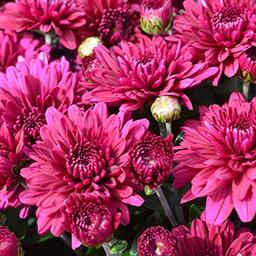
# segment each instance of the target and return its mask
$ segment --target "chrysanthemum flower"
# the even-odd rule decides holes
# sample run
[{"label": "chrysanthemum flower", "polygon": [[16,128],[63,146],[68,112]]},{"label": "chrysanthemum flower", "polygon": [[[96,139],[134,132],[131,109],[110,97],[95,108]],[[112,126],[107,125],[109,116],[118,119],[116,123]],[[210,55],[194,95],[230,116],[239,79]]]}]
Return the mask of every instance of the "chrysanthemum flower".
[{"label": "chrysanthemum flower", "polygon": [[0,28],[5,29],[11,29],[19,32],[31,30],[38,30],[43,33],[55,33],[59,38],[61,43],[68,49],[75,49],[77,46],[77,40],[79,31],[83,26],[85,24],[84,13],[81,3],[77,0],[56,0],[52,1],[38,0],[17,0],[13,3],[6,3],[4,10],[0,14]]},{"label": "chrysanthemum flower", "polygon": [[0,209],[4,209],[8,207],[19,207],[22,205],[19,199],[19,195],[25,188],[24,179],[20,175],[20,170],[30,164],[30,161],[26,158],[24,153],[23,132],[19,132],[14,136],[11,131],[4,122],[0,127],[0,177]]},{"label": "chrysanthemum flower", "polygon": [[141,256],[172,256],[176,254],[171,254],[170,247],[171,249],[171,245],[173,242],[172,233],[164,228],[160,226],[154,226],[156,227],[151,227],[145,230],[140,236],[137,243],[138,251],[138,255]]},{"label": "chrysanthemum flower", "polygon": [[233,93],[228,102],[221,107],[217,105],[213,105],[208,108],[202,108],[201,111],[200,121],[188,121],[183,129],[185,133],[183,140],[180,146],[176,147],[177,152],[175,154],[174,159],[178,164],[172,172],[175,177],[174,186],[178,189],[191,181],[192,187],[183,198],[181,202],[186,202],[199,197],[207,197],[205,213],[207,222],[211,223],[220,224],[228,217],[234,208],[243,222],[250,222],[255,216],[256,210],[256,206],[255,202],[256,198],[255,183],[256,171],[256,162],[255,158],[256,154],[255,138],[256,128],[256,97],[249,103],[245,101],[243,96],[239,93]]},{"label": "chrysanthemum flower", "polygon": [[33,59],[38,58],[46,61],[49,59],[49,55],[51,48],[49,45],[44,45],[38,40],[33,39],[32,35],[28,34],[21,36],[9,31],[4,31],[0,30],[0,42],[1,40],[0,48],[0,72],[4,72],[8,66],[13,66],[19,61],[24,61],[22,60],[30,61]]},{"label": "chrysanthemum flower", "polygon": [[77,87],[77,75],[69,71],[69,63],[64,59],[47,64],[39,60],[32,61],[28,64],[24,62],[19,63],[14,67],[7,68],[6,73],[0,73],[0,110],[3,120],[13,127],[16,132],[23,130],[25,134],[26,145],[30,145],[40,138],[39,133],[40,127],[45,124],[44,114],[48,107],[53,106],[57,108],[61,111],[66,111],[69,106],[75,101],[75,91]]},{"label": "chrysanthemum flower", "polygon": [[131,40],[134,36],[135,30],[139,23],[139,15],[138,11],[133,8],[133,5],[129,3],[122,0],[85,0],[84,6],[86,23],[84,29],[84,37],[94,36],[98,36],[106,45],[113,45],[118,43],[122,40]]},{"label": "chrysanthemum flower", "polygon": [[122,105],[121,109],[134,110],[141,108],[146,104],[151,104],[158,96],[167,95],[171,95],[181,97],[185,105],[192,109],[190,101],[182,92],[185,89],[199,85],[204,80],[216,73],[216,68],[205,69],[205,65],[201,63],[193,64],[193,57],[186,47],[182,47],[180,41],[169,38],[170,42],[165,41],[162,37],[154,37],[152,40],[143,36],[138,45],[127,42],[121,42],[121,46],[115,46],[109,50],[102,45],[95,48],[96,59],[90,69],[90,75],[88,78],[87,88],[92,90],[84,95],[83,99],[86,102],[90,101],[103,102],[113,105]]},{"label": "chrysanthemum flower", "polygon": [[68,225],[68,230],[72,235],[72,245],[73,249],[78,247],[81,243],[87,246],[94,247],[111,240],[113,233],[119,225],[120,221],[120,213],[113,212],[110,208],[110,206],[105,205],[98,197],[87,194],[83,195],[79,194],[72,194],[68,200],[65,205],[65,209],[67,217]]},{"label": "chrysanthemum flower", "polygon": [[174,27],[189,43],[194,49],[197,56],[203,60],[210,66],[215,66],[219,68],[219,71],[216,75],[213,81],[213,85],[217,85],[221,74],[223,73],[229,77],[235,76],[239,68],[238,54],[245,49],[244,43],[248,43],[249,44],[255,41],[256,26],[255,25],[256,20],[255,11],[255,2],[252,0],[226,0],[222,1],[216,0],[211,1],[207,0],[196,2],[192,0],[186,0],[184,3],[185,11],[183,15],[177,17],[174,23]]},{"label": "chrysanthemum flower", "polygon": [[12,232],[6,228],[2,226],[0,226],[0,256],[23,256],[24,254],[22,250],[20,242]]},{"label": "chrysanthemum flower", "polygon": [[[150,228],[144,232],[139,239],[138,246],[139,244],[139,256],[154,256],[158,255],[171,256],[204,256],[208,255],[217,256],[251,256],[256,254],[256,237],[249,230],[245,229],[236,230],[232,222],[227,221],[220,226],[210,225],[199,219],[197,219],[192,222],[191,228],[182,225],[173,229],[167,237],[164,237],[168,231],[162,228],[163,232],[158,226],[159,232],[150,232],[150,230],[158,227]],[[165,245],[168,250],[165,254],[155,252],[155,254],[149,254],[155,246],[151,238],[143,239],[148,233],[154,237],[156,236],[161,237],[162,232],[162,238],[161,245]]]},{"label": "chrysanthemum flower", "polygon": [[129,151],[134,144],[143,137],[148,125],[148,121],[144,119],[135,121],[130,120],[128,121],[125,113],[121,112],[117,115],[112,115],[108,117],[107,107],[103,104],[97,104],[94,108],[83,111],[74,105],[68,108],[68,116],[66,116],[53,107],[49,108],[46,113],[46,125],[40,129],[40,133],[42,141],[38,141],[33,147],[33,151],[29,152],[29,157],[35,161],[27,168],[22,170],[22,175],[26,180],[28,188],[21,196],[21,201],[24,203],[37,206],[38,230],[40,234],[50,231],[57,236],[61,234],[64,228],[65,218],[61,212],[64,206],[64,202],[70,194],[74,193],[81,194],[89,193],[102,198],[103,202],[110,203],[122,212],[122,224],[129,223],[129,212],[125,204],[140,206],[143,202],[142,198],[136,194],[134,190],[131,186],[127,174],[129,170]]},{"label": "chrysanthemum flower", "polygon": [[154,187],[161,184],[170,176],[172,168],[173,159],[172,144],[172,140],[173,136],[170,135],[164,139],[150,132],[148,132],[144,138],[134,146],[130,152],[131,160],[131,168],[134,175],[140,184],[147,185]]}]

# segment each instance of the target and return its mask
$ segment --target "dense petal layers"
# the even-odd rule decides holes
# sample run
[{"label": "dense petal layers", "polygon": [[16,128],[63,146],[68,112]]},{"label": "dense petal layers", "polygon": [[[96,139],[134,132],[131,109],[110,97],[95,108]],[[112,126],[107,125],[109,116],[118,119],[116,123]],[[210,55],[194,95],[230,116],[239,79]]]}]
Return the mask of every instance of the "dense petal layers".
[{"label": "dense petal layers", "polygon": [[254,98],[250,103],[245,101],[243,96],[239,93],[233,93],[228,102],[221,107],[217,105],[211,105],[208,109],[204,108],[201,112],[200,121],[189,121],[183,128],[185,135],[181,145],[176,147],[176,151],[174,159],[178,164],[172,172],[175,177],[174,186],[181,187],[190,182],[192,183],[191,189],[183,198],[183,203],[198,197],[207,197],[206,208],[206,218],[210,223],[221,224],[230,214],[233,208],[236,210],[240,218],[244,222],[248,222],[252,220],[256,213],[256,208],[255,203],[256,197],[255,184],[256,163],[255,159],[256,153],[255,143],[256,129],[256,99]]},{"label": "dense petal layers", "polygon": [[91,108],[86,111],[81,110],[75,105],[68,108],[68,116],[66,116],[53,107],[49,108],[46,113],[46,125],[41,128],[40,133],[42,141],[38,141],[33,147],[33,150],[29,153],[29,157],[35,161],[27,168],[22,170],[22,175],[27,181],[28,189],[22,194],[21,199],[24,203],[37,206],[38,230],[40,234],[44,233],[50,230],[56,236],[60,235],[65,228],[65,215],[63,215],[63,208],[65,208],[65,201],[71,193],[82,194],[87,193],[99,197],[107,204],[110,202],[112,207],[121,212],[122,218],[121,220],[123,224],[129,223],[129,213],[126,204],[130,204],[136,206],[140,206],[143,202],[142,198],[136,194],[127,177],[129,170],[129,151],[133,144],[142,138],[147,129],[148,124],[147,120],[127,121],[127,113],[121,112],[117,115],[108,116],[107,107],[103,104],[98,104],[93,108]]},{"label": "dense petal layers", "polygon": [[211,1],[200,1],[197,3],[192,0],[185,0],[184,5],[185,11],[183,15],[177,17],[174,23],[174,27],[188,43],[193,48],[195,56],[204,61],[210,66],[218,67],[219,71],[214,77],[213,84],[217,85],[221,74],[224,73],[228,78],[236,75],[239,69],[239,63],[238,59],[240,54],[247,49],[246,44],[252,45],[255,40],[256,32],[255,19],[256,21],[255,10],[255,1],[239,0],[227,0],[221,1],[217,0]]},{"label": "dense petal layers", "polygon": [[77,46],[77,40],[79,31],[85,23],[83,5],[76,0],[71,0],[67,1],[63,0],[52,1],[36,0],[17,0],[13,3],[6,3],[4,10],[0,14],[0,28],[5,29],[11,29],[18,32],[27,31],[38,30],[43,33],[51,33],[52,31],[60,38],[60,42],[68,49],[75,49]]},{"label": "dense petal layers", "polygon": [[3,256],[20,256],[24,255],[20,245],[20,242],[12,232],[6,228],[2,226],[0,226],[0,255]]},{"label": "dense petal layers", "polygon": [[73,73],[69,70],[69,64],[64,58],[59,61],[55,61],[49,64],[47,64],[40,60],[34,60],[28,63],[24,62],[20,62],[16,66],[7,68],[6,73],[0,73],[0,91],[1,99],[0,110],[3,120],[9,124],[16,132],[23,130],[25,134],[26,145],[30,145],[39,139],[39,129],[45,122],[44,114],[48,107],[53,106],[57,108],[61,111],[65,112],[70,105],[76,101],[76,90],[78,89],[77,74]]},{"label": "dense petal layers", "polygon": [[68,230],[72,235],[72,241],[73,249],[77,247],[81,243],[87,246],[95,247],[111,239],[114,231],[119,226],[120,220],[120,213],[113,212],[110,206],[107,205],[103,202],[97,197],[87,194],[83,195],[79,194],[72,194],[69,198],[65,204],[65,210],[67,218],[68,224]]},{"label": "dense petal layers", "polygon": [[240,255],[249,256],[256,254],[256,244],[255,246],[256,237],[247,229],[236,230],[232,222],[228,221],[224,222],[221,226],[217,226],[209,224],[199,219],[197,219],[192,222],[191,228],[182,225],[174,228],[170,232],[161,227],[153,227],[148,229],[140,236],[138,240],[139,256],[154,256],[158,255],[169,256],[204,256],[208,255],[215,256],[236,256]]},{"label": "dense petal layers", "polygon": [[139,12],[132,6],[134,5],[121,0],[85,0],[84,9],[85,13],[85,17],[86,23],[83,30],[83,37],[97,36],[108,46],[117,44],[122,40],[132,40],[135,36],[134,34],[139,23]]},{"label": "dense petal layers", "polygon": [[186,47],[182,47],[182,42],[173,38],[164,39],[160,37],[154,37],[152,40],[143,36],[140,40],[139,44],[135,44],[127,42],[121,42],[120,46],[113,47],[110,50],[101,45],[94,49],[96,59],[89,69],[86,86],[91,91],[84,94],[83,98],[85,102],[103,102],[113,105],[122,105],[121,109],[134,110],[141,108],[146,104],[151,104],[158,96],[169,95],[180,97],[183,102],[187,107],[192,108],[192,105],[186,95],[184,95],[183,90],[189,88],[197,86],[204,80],[212,76],[216,73],[217,69],[215,68],[206,69],[204,63],[193,63],[193,57]]},{"label": "dense petal layers", "polygon": [[173,160],[172,141],[173,136],[171,135],[164,139],[150,132],[148,132],[144,138],[140,142],[136,143],[130,152],[131,160],[131,165],[132,173],[137,181],[141,184],[145,186],[147,185],[152,187],[156,187],[161,184],[169,177],[171,173]]}]

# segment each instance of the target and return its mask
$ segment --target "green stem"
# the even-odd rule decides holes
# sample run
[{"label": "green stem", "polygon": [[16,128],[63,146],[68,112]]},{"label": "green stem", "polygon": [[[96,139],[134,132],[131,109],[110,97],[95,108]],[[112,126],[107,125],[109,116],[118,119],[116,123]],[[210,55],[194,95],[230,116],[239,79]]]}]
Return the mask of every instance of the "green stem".
[{"label": "green stem", "polygon": [[249,98],[249,95],[250,83],[246,81],[243,81],[243,93],[246,100],[250,99]]},{"label": "green stem", "polygon": [[[159,123],[159,130],[161,137],[165,138],[166,137],[170,134],[172,134],[172,126],[171,122],[167,123]],[[172,212],[166,199],[165,199],[167,204],[165,207],[166,207],[165,211],[166,215],[168,212],[167,218],[168,216],[168,218],[172,224],[177,223],[174,217],[173,216]],[[181,206],[179,205],[177,207],[177,211],[179,220],[183,225],[185,222],[183,211]],[[172,186],[173,191],[178,194],[176,190]],[[168,205],[169,210],[167,212],[167,206]],[[164,207],[163,203],[161,202],[163,207]],[[162,193],[164,197],[163,190],[162,192]],[[172,222],[171,220],[172,218]],[[160,200],[160,197],[159,198]],[[171,216],[173,217],[170,217]]]},{"label": "green stem", "polygon": [[102,246],[106,254],[106,256],[122,256],[122,255],[121,251],[120,253],[111,253],[111,250],[109,244],[106,242],[107,243],[103,243]]}]

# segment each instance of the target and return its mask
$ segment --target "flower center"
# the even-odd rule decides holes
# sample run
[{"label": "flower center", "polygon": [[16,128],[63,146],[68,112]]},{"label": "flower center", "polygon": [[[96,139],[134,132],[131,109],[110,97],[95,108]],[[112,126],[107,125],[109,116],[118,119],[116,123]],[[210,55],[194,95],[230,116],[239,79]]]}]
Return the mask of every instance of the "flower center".
[{"label": "flower center", "polygon": [[256,134],[256,121],[250,116],[254,114],[255,113],[248,112],[238,115],[237,110],[232,111],[231,109],[229,113],[230,120],[228,123],[223,119],[224,123],[221,124],[221,130],[225,137],[228,142],[229,147],[231,151],[231,152],[239,154],[249,152],[254,148],[255,148]]},{"label": "flower center", "polygon": [[111,43],[112,44],[114,44],[120,41],[123,37],[125,33],[125,30],[127,22],[127,16],[126,11],[122,10],[121,6],[120,8],[114,9],[105,10],[100,22],[98,29],[98,30],[100,37],[103,41],[107,41]]},{"label": "flower center", "polygon": [[245,11],[240,8],[236,7],[230,7],[227,7],[220,11],[216,13],[212,16],[212,23],[214,32],[218,32],[222,33],[229,32],[231,33],[235,30],[241,30],[245,22]]},{"label": "flower center", "polygon": [[105,161],[102,156],[102,152],[94,145],[91,142],[87,141],[79,145],[78,143],[74,146],[70,146],[69,153],[66,158],[66,167],[69,173],[76,179],[81,180],[84,186],[91,185],[91,183],[97,183],[101,181],[106,175],[105,165]]},{"label": "flower center", "polygon": [[140,56],[140,58],[134,60],[139,64],[145,65],[152,62],[152,59],[153,61],[156,57],[155,54],[154,54],[151,52],[146,52]]},{"label": "flower center", "polygon": [[246,56],[251,60],[254,62],[256,62],[256,47],[254,46],[251,47],[245,51]]},{"label": "flower center", "polygon": [[33,107],[31,111],[29,113],[27,110],[23,110],[22,112],[17,118],[14,128],[18,130],[23,129],[25,133],[28,137],[28,143],[31,144],[35,143],[36,140],[40,139],[40,127],[42,127],[46,122],[45,123],[45,118],[44,116],[37,107]]}]

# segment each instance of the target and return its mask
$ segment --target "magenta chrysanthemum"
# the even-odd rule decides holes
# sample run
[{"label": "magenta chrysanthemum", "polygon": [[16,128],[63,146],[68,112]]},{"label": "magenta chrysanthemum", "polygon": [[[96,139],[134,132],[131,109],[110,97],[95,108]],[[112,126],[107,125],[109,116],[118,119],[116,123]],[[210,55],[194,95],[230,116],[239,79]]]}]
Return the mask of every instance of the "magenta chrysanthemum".
[{"label": "magenta chrysanthemum", "polygon": [[121,0],[86,0],[84,5],[86,24],[84,28],[84,37],[94,36],[98,36],[106,45],[111,45],[119,43],[122,40],[131,40],[134,35],[134,31],[136,27],[139,23],[139,16],[132,6],[132,5]]},{"label": "magenta chrysanthemum", "polygon": [[144,185],[148,185],[154,187],[161,184],[170,176],[172,168],[173,157],[172,146],[172,140],[173,136],[170,135],[164,139],[150,132],[148,132],[144,138],[134,146],[130,152],[131,160],[131,165],[132,171],[136,178],[140,183]]},{"label": "magenta chrysanthemum", "polygon": [[[228,221],[219,226],[210,225],[199,219],[197,219],[192,222],[191,228],[182,225],[175,228],[170,232],[160,227],[149,228],[149,229],[145,231],[139,239],[139,256],[154,256],[158,255],[169,256],[204,256],[208,255],[215,256],[251,256],[256,254],[256,237],[249,230],[245,229],[236,230],[232,222]],[[160,251],[152,253],[156,247],[153,241],[156,236],[163,238],[157,240],[160,244],[160,246],[167,248],[166,252],[162,255]],[[149,233],[149,237],[144,238],[147,234]],[[153,232],[150,232],[151,228]]]},{"label": "magenta chrysanthemum", "polygon": [[81,243],[87,246],[94,247],[108,241],[112,238],[113,233],[119,225],[120,221],[120,214],[115,212],[114,212],[97,197],[88,194],[82,195],[75,194],[71,195],[65,205],[65,209],[67,217],[69,230],[72,235],[72,247],[74,248],[78,247]]},{"label": "magenta chrysanthemum", "polygon": [[235,76],[239,68],[239,64],[238,57],[239,53],[243,51],[246,43],[250,44],[255,41],[255,36],[256,28],[255,24],[256,20],[255,11],[255,2],[252,0],[227,0],[221,1],[217,0],[209,1],[207,0],[197,3],[192,0],[186,0],[184,3],[185,13],[177,18],[174,24],[175,29],[182,35],[195,50],[195,54],[210,66],[215,66],[219,68],[219,71],[216,75],[213,82],[214,86],[218,84],[219,78],[222,73],[229,77]]},{"label": "magenta chrysanthemum", "polygon": [[41,44],[39,40],[34,40],[31,34],[26,34],[23,36],[18,35],[15,33],[7,31],[0,31],[0,39],[1,43],[0,48],[0,72],[4,72],[8,66],[13,66],[19,61],[30,61],[33,59],[38,58],[47,61],[49,58],[49,53],[51,49],[50,45],[45,45]]},{"label": "magenta chrysanthemum", "polygon": [[21,201],[24,203],[37,206],[38,228],[39,233],[44,233],[50,230],[54,235],[58,236],[63,232],[65,224],[65,219],[62,213],[65,199],[72,193],[82,194],[89,193],[102,198],[105,203],[109,202],[121,211],[122,215],[122,223],[129,223],[129,213],[125,204],[140,206],[143,202],[142,198],[136,194],[134,190],[130,185],[127,174],[129,170],[129,151],[134,144],[143,137],[147,129],[148,124],[147,120],[127,121],[127,117],[125,113],[121,112],[117,115],[112,115],[108,117],[107,107],[103,104],[97,104],[94,108],[84,111],[80,110],[75,104],[68,109],[68,116],[66,116],[54,108],[49,108],[46,113],[46,125],[41,128],[40,133],[42,141],[38,141],[28,156],[36,162],[27,168],[22,170],[22,176],[26,179],[28,188],[21,197]]},{"label": "magenta chrysanthemum", "polygon": [[6,228],[2,226],[0,226],[0,256],[20,256],[24,255],[21,248],[20,242],[12,232]]},{"label": "magenta chrysanthemum", "polygon": [[84,12],[81,4],[76,0],[56,0],[52,1],[38,0],[17,0],[13,3],[6,3],[4,10],[0,14],[0,28],[5,29],[11,29],[20,32],[28,30],[38,30],[44,33],[50,33],[54,32],[60,39],[60,41],[66,48],[73,49],[77,48],[77,40],[79,32],[85,23]]},{"label": "magenta chrysanthemum", "polygon": [[137,243],[138,251],[138,255],[141,256],[172,256],[177,254],[171,254],[170,248],[172,243],[173,243],[172,233],[164,228],[160,226],[155,226],[157,227],[153,227],[149,228],[142,233],[139,238]]},{"label": "magenta chrysanthemum", "polygon": [[23,130],[25,134],[26,145],[30,145],[39,139],[39,130],[41,126],[45,124],[44,114],[48,107],[53,106],[57,108],[61,111],[66,111],[69,106],[75,101],[75,91],[77,87],[77,75],[69,71],[69,63],[64,58],[60,61],[56,61],[49,64],[46,64],[39,60],[32,61],[28,64],[24,62],[18,63],[16,67],[10,67],[6,70],[6,74],[0,72],[0,110],[3,120],[13,127],[16,132]]},{"label": "magenta chrysanthemum", "polygon": [[83,98],[85,102],[92,101],[101,101],[113,105],[122,105],[122,109],[135,110],[140,108],[147,104],[151,104],[158,96],[167,95],[171,95],[181,97],[184,103],[190,108],[192,107],[190,101],[182,92],[185,89],[199,85],[204,80],[216,73],[216,68],[206,69],[204,65],[200,63],[196,64],[193,63],[193,57],[188,51],[186,47],[181,47],[181,42],[176,40],[169,42],[160,37],[154,37],[152,40],[146,37],[141,37],[140,44],[136,45],[128,42],[121,42],[121,46],[115,46],[109,50],[102,45],[98,46],[94,49],[96,56],[95,62],[90,69],[87,86],[91,91],[85,94]]},{"label": "magenta chrysanthemum", "polygon": [[225,104],[221,107],[217,105],[213,105],[208,108],[201,109],[201,114],[200,121],[189,121],[183,129],[185,133],[184,138],[180,146],[176,147],[177,152],[175,154],[174,159],[178,164],[172,172],[175,177],[174,186],[180,188],[191,181],[192,186],[188,193],[183,197],[182,201],[185,202],[198,197],[207,197],[205,213],[207,222],[218,224],[222,223],[230,214],[234,207],[242,222],[249,222],[255,217],[256,211],[255,171],[256,165],[255,159],[256,153],[255,141],[256,131],[256,98],[253,99],[251,103],[246,102],[240,93],[233,93],[230,98],[229,102]]},{"label": "magenta chrysanthemum", "polygon": [[25,188],[24,179],[20,175],[20,170],[25,167],[30,163],[26,158],[23,151],[24,149],[23,136],[22,132],[17,133],[15,137],[4,122],[0,127],[0,177],[0,209],[4,209],[8,207],[18,207],[22,205],[19,199],[19,195]]}]

